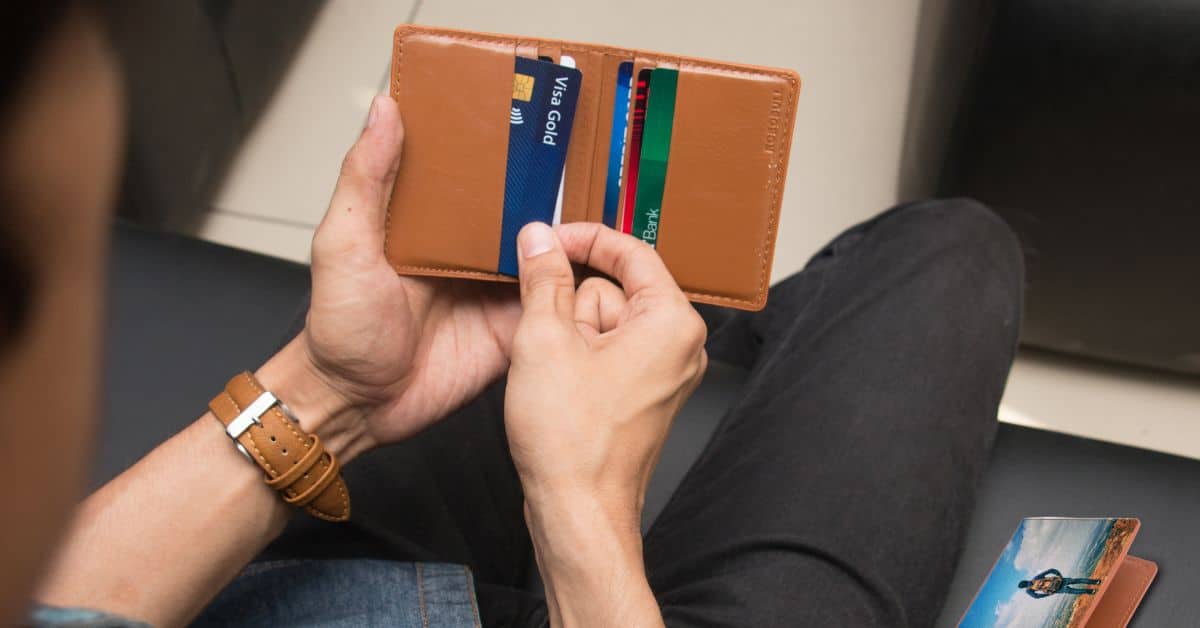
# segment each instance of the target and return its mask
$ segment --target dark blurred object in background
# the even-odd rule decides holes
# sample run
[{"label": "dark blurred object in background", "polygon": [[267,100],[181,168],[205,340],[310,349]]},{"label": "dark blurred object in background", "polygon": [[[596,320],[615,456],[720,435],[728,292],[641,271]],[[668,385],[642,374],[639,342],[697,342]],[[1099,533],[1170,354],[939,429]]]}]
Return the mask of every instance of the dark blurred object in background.
[{"label": "dark blurred object in background", "polygon": [[112,37],[125,67],[129,106],[129,151],[119,208],[120,215],[144,225],[189,230],[209,206],[226,169],[242,141],[270,99],[324,0],[186,0],[166,2],[159,0],[116,0],[101,4],[108,15]]},{"label": "dark blurred object in background", "polygon": [[1062,352],[1189,373],[1200,372],[1200,126],[1200,3],[1175,0],[1006,0],[997,5],[954,128],[938,194],[974,196],[998,211],[1019,233],[1029,253],[1027,308],[1023,342]]}]

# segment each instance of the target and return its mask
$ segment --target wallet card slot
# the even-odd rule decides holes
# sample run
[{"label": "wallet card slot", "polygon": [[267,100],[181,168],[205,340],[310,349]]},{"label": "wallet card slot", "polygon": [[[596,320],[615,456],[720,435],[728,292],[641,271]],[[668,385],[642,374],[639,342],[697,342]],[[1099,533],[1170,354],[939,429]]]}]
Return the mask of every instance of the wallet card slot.
[{"label": "wallet card slot", "polygon": [[610,151],[612,147],[611,135],[616,121],[613,116],[617,88],[616,84],[620,65],[625,62],[633,62],[632,56],[607,54],[602,57],[599,88],[597,92],[598,102],[591,169],[591,176],[588,193],[586,220],[590,222],[603,222],[609,175]]},{"label": "wallet card slot", "polygon": [[398,103],[406,128],[404,152],[389,205],[385,241],[385,254],[397,271],[409,274],[454,274],[462,276],[492,277],[498,261],[507,161],[508,137],[516,46],[515,40],[486,36],[430,32],[417,27],[397,28],[391,78],[391,95]]},{"label": "wallet card slot", "polygon": [[616,226],[617,230],[624,230],[624,225],[622,219],[626,202],[626,196],[628,192],[628,181],[631,170],[629,166],[631,157],[630,153],[633,128],[632,120],[633,112],[633,99],[637,89],[638,77],[643,69],[658,67],[656,61],[640,55],[636,55],[633,63],[630,116],[631,121],[626,130],[624,146],[623,164],[621,176],[621,182],[617,213],[618,217]]},{"label": "wallet card slot", "polygon": [[[602,55],[600,92],[617,79],[608,72],[610,58],[635,59],[635,74],[644,68],[672,67],[680,70],[670,154],[665,174],[658,251],[690,300],[746,309],[761,309],[765,300],[799,82],[794,72],[605,46],[406,25],[396,28],[392,73],[392,96],[398,100],[409,131],[406,152],[389,207],[385,248],[389,260],[399,273],[513,281],[496,272],[507,165],[507,148],[515,56],[536,58],[542,49],[579,50]],[[611,120],[613,103],[599,93],[589,172],[584,214],[602,221],[604,177],[598,178],[612,138],[598,131]],[[756,150],[750,140],[737,140],[733,129],[752,134],[765,128],[766,138]],[[624,168],[620,189],[622,207],[629,171]],[[490,101],[507,111],[492,119]],[[736,168],[738,159],[747,158],[753,167]],[[457,124],[447,120],[452,114],[464,117]],[[755,151],[771,154],[764,160],[756,158]]]},{"label": "wallet card slot", "polygon": [[554,63],[559,64],[562,51],[560,46],[544,42],[538,44],[538,57],[545,57],[550,59]]},{"label": "wallet card slot", "polygon": [[679,284],[695,300],[756,309],[765,304],[790,138],[798,80],[793,73],[755,74],[685,60],[679,67],[678,89],[659,228],[657,249]]},{"label": "wallet card slot", "polygon": [[516,56],[532,59],[538,59],[538,48],[536,43],[523,40],[519,40],[516,44],[515,52]]},{"label": "wallet card slot", "polygon": [[571,56],[582,75],[582,82],[565,163],[561,221],[565,223],[583,221],[588,219],[588,195],[592,172],[592,160],[596,138],[596,128],[599,116],[600,77],[603,57],[600,53],[579,49],[562,48],[562,56]]}]

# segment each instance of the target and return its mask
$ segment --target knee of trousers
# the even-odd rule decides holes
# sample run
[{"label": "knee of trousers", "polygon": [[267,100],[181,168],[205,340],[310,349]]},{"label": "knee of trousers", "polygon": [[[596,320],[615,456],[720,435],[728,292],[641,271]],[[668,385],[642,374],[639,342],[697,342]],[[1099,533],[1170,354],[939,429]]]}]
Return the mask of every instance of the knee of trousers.
[{"label": "knee of trousers", "polygon": [[916,202],[901,207],[885,219],[888,228],[896,230],[901,234],[895,241],[909,251],[938,250],[937,268],[949,272],[964,268],[978,269],[980,273],[978,286],[1000,286],[1003,297],[998,304],[1001,308],[1019,313],[1025,288],[1025,256],[1019,239],[1007,223],[979,201],[967,198],[954,198]]}]

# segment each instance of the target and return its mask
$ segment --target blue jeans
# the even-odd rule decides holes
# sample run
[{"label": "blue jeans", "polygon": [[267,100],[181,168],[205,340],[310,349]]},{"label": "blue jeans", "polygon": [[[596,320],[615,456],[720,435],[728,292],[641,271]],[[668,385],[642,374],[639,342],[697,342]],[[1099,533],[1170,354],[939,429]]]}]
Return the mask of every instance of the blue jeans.
[{"label": "blue jeans", "polygon": [[[477,628],[481,626],[471,571],[466,566],[441,563],[411,563],[364,559],[340,560],[290,560],[253,563],[220,594],[191,625],[197,627],[275,628],[281,626],[295,627],[352,628],[372,626],[462,628]],[[142,622],[87,609],[37,606],[24,624],[34,628],[151,628]]]},{"label": "blue jeans", "polygon": [[456,628],[481,626],[471,572],[465,566],[440,563],[406,563],[382,560],[346,559],[308,561],[294,560],[253,563],[217,598],[192,625],[196,627],[240,627],[317,626],[335,628],[374,626],[420,627],[433,626]]}]

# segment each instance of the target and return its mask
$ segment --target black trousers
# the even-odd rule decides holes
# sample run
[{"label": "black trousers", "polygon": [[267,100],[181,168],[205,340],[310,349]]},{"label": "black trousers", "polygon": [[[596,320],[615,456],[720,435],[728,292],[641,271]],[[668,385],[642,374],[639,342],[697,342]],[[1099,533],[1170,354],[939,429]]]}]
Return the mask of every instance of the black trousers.
[{"label": "black trousers", "polygon": [[[646,535],[644,547],[648,577],[669,626],[928,626],[938,618],[995,434],[997,409],[1016,348],[1023,290],[1023,260],[1015,237],[1000,219],[972,200],[904,204],[847,231],[819,252],[801,272],[772,287],[767,308],[755,314],[705,307],[711,359],[738,364],[751,372],[741,399],[735,403]],[[487,625],[545,625],[545,601],[524,587],[532,567],[530,540],[522,518],[522,492],[505,444],[501,381],[473,403],[411,441],[367,454],[345,471],[355,491],[355,515],[351,525],[337,526],[300,517],[265,557],[368,557],[465,563],[473,569],[482,618]]]}]

